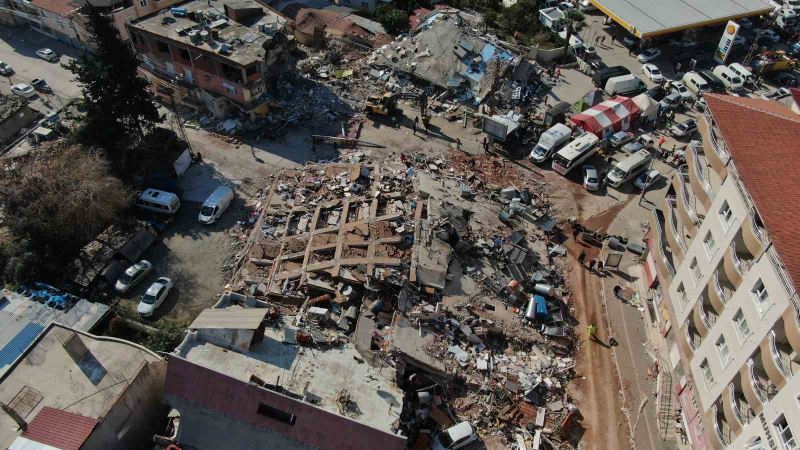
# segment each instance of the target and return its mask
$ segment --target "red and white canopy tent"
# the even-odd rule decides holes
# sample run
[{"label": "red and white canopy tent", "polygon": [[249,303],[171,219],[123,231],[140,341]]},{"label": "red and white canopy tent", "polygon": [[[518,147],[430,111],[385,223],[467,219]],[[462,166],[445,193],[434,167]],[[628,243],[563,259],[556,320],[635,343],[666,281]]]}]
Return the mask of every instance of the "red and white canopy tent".
[{"label": "red and white canopy tent", "polygon": [[630,97],[617,96],[610,99],[571,117],[571,121],[577,126],[588,132],[596,135],[601,139],[606,138],[619,131],[626,131],[631,128],[635,127],[637,121],[640,113],[640,109]]}]

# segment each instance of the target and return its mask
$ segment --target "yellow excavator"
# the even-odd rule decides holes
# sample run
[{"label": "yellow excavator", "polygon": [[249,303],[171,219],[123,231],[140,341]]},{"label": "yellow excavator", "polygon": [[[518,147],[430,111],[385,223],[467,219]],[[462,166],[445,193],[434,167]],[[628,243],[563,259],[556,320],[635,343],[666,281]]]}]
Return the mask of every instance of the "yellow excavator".
[{"label": "yellow excavator", "polygon": [[366,107],[366,112],[369,114],[373,114],[385,116],[393,115],[399,112],[397,105],[399,94],[392,92],[386,92],[382,95],[371,95],[367,98]]}]

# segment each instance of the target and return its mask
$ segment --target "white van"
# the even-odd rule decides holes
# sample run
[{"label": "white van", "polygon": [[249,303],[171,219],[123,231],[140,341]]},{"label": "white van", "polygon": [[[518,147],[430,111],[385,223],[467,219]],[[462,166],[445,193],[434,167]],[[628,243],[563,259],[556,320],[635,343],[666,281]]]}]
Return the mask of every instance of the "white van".
[{"label": "white van", "polygon": [[606,83],[604,91],[609,95],[613,96],[616,95],[624,95],[633,96],[643,92],[646,90],[646,86],[644,82],[634,74],[624,75],[610,78]]},{"label": "white van", "polygon": [[213,224],[224,212],[227,209],[234,197],[233,191],[228,186],[219,186],[214,190],[204,202],[200,210],[199,216],[198,218],[199,222],[206,224]]},{"label": "white van", "polygon": [[577,166],[597,152],[599,139],[595,134],[589,133],[584,133],[573,140],[553,156],[551,166],[554,171],[562,175],[566,175]]},{"label": "white van", "polygon": [[698,74],[695,72],[692,71],[685,73],[682,80],[684,85],[695,95],[702,92],[707,92],[711,90],[711,86]]},{"label": "white van", "polygon": [[722,65],[718,65],[713,69],[712,73],[720,79],[725,87],[729,90],[734,90],[734,91],[742,89],[744,86],[744,80],[734,72],[726,66]]},{"label": "white van", "polygon": [[753,82],[754,78],[752,73],[746,67],[739,63],[733,63],[728,65],[728,68],[742,79],[745,84]]},{"label": "white van", "polygon": [[632,179],[648,168],[651,158],[651,153],[646,150],[640,150],[618,162],[606,177],[607,184],[615,188]]},{"label": "white van", "polygon": [[135,205],[141,208],[161,213],[175,214],[180,206],[180,201],[177,195],[173,193],[152,189],[146,189],[135,199]]},{"label": "white van", "polygon": [[564,124],[558,123],[547,130],[541,135],[538,142],[529,155],[530,159],[535,163],[543,163],[553,155],[557,151],[569,142],[573,130]]}]

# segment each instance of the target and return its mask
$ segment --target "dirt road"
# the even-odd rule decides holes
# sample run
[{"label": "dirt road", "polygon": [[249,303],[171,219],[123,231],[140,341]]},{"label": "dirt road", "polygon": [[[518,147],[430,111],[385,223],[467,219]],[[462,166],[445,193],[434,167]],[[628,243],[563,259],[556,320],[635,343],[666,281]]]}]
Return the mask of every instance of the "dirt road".
[{"label": "dirt road", "polygon": [[[588,449],[630,449],[628,426],[622,408],[621,388],[611,349],[607,344],[609,334],[604,309],[600,296],[601,287],[599,278],[578,264],[577,259],[581,251],[586,251],[586,262],[599,257],[601,248],[570,239],[565,243],[573,266],[569,277],[573,294],[571,303],[578,324],[575,330],[581,344],[581,351],[577,354],[576,377],[569,390],[570,394],[576,401],[583,417],[582,424],[585,433],[581,440]],[[576,216],[583,225],[595,230],[605,231],[613,219],[626,204],[621,201],[603,212],[585,220],[580,210]],[[597,336],[602,343],[588,340],[587,326],[593,322],[598,327]],[[580,205],[580,199],[575,203]]]}]

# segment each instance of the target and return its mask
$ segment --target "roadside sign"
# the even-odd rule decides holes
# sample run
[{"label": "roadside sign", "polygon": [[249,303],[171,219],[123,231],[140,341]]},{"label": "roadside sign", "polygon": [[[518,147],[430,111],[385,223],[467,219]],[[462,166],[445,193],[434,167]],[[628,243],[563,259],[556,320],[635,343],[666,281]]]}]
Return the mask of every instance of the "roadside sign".
[{"label": "roadside sign", "polygon": [[718,46],[715,52],[714,59],[718,64],[724,64],[728,56],[733,45],[734,40],[739,30],[739,25],[733,21],[728,21]]}]

